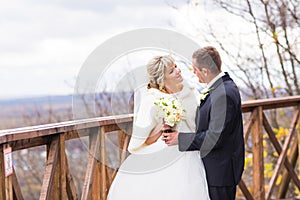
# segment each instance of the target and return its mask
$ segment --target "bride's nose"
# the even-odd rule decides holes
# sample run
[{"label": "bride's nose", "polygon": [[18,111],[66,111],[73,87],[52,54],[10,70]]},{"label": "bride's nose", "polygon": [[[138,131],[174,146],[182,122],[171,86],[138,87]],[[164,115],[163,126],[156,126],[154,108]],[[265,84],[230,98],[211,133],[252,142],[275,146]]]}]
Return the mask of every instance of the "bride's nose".
[{"label": "bride's nose", "polygon": [[181,70],[178,68],[176,68],[176,73],[179,74],[181,73]]}]

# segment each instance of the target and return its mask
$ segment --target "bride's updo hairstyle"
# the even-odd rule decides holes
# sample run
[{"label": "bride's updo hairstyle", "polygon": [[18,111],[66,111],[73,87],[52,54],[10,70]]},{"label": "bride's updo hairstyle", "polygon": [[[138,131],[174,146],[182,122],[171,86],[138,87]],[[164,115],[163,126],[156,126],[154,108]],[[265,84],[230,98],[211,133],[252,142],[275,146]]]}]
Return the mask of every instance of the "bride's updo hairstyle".
[{"label": "bride's updo hairstyle", "polygon": [[164,81],[165,71],[166,67],[171,65],[174,63],[174,59],[169,55],[165,55],[167,56],[157,56],[153,58],[148,62],[147,66],[147,70],[149,77],[150,82],[148,85],[148,89],[153,88],[159,89],[161,91],[165,92]]}]

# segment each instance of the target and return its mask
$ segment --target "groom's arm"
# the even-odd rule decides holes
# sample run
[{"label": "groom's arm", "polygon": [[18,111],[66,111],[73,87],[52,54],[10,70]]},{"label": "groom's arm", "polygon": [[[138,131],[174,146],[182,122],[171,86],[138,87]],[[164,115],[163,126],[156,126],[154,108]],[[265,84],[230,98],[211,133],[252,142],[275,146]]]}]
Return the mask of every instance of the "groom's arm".
[{"label": "groom's arm", "polygon": [[224,140],[227,135],[232,133],[235,117],[237,113],[236,104],[231,98],[226,95],[217,99],[212,105],[211,109],[209,126],[208,130],[204,131],[199,131],[195,133],[179,133],[178,138],[179,151],[191,151],[198,150],[203,151],[201,150],[207,151],[218,148],[222,147],[224,144]]}]

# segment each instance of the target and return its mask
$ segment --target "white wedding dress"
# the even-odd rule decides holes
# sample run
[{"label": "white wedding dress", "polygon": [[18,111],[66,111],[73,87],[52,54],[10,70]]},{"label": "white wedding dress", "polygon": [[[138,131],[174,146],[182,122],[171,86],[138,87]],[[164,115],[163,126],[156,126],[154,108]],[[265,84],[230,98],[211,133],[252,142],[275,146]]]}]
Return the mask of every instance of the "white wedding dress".
[{"label": "white wedding dress", "polygon": [[[141,88],[135,98],[135,113],[132,137],[131,138],[128,149],[131,154],[123,163],[120,167],[118,172],[110,188],[108,196],[108,200],[205,200],[209,199],[208,188],[206,180],[206,176],[204,167],[198,151],[184,152],[179,152],[178,146],[167,146],[160,138],[156,142],[150,145],[143,144],[151,131],[158,123],[163,123],[157,117],[157,106],[154,105],[154,101],[161,97],[167,97],[171,94],[166,94],[154,89]],[[185,111],[185,116],[177,126],[177,130],[184,132],[194,132],[195,128],[195,114],[197,105],[199,101],[199,96],[197,91],[186,83],[184,83],[184,87],[182,91],[172,95],[180,100]]]}]

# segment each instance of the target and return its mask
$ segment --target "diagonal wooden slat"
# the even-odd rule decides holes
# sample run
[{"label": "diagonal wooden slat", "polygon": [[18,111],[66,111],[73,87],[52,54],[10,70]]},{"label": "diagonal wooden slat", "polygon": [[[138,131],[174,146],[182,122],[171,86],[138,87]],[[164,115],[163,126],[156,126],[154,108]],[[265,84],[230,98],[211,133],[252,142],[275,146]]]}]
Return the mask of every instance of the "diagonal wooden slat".
[{"label": "diagonal wooden slat", "polygon": [[[276,137],[274,132],[271,127],[264,113],[263,116],[263,121],[264,127],[270,139],[270,140],[278,154],[279,155],[281,154],[282,150],[281,146]],[[296,185],[298,186],[296,187],[300,187],[300,180],[299,180],[297,175],[294,169],[294,168],[288,160],[287,157],[284,161],[284,164],[289,173],[290,173],[291,177]]]},{"label": "diagonal wooden slat", "polygon": [[[278,199],[283,199],[288,191],[289,184],[291,179],[290,173],[285,169],[282,176],[281,184],[279,186],[277,196]],[[295,168],[298,156],[298,144],[296,138],[293,142],[292,147],[290,153],[290,159],[289,159],[291,163],[293,168]]]},{"label": "diagonal wooden slat", "polygon": [[283,149],[277,161],[277,163],[274,170],[274,173],[269,183],[268,192],[267,190],[266,198],[267,200],[271,199],[271,197],[275,184],[281,168],[286,158],[289,145],[290,144],[295,132],[295,130],[299,117],[299,109],[297,109],[293,117],[289,130],[289,134],[286,139],[283,146]]},{"label": "diagonal wooden slat", "polygon": [[[132,131],[131,126],[128,126],[127,124],[126,131],[125,133],[124,130],[120,130],[118,131],[119,141],[119,152],[120,166],[126,158],[127,154],[127,149],[129,144],[130,136],[126,133],[130,133],[128,132]],[[110,168],[106,166],[107,182],[107,191],[108,191],[112,182],[117,174],[118,170],[119,169],[114,169],[111,175],[110,170],[111,170]]]},{"label": "diagonal wooden slat", "polygon": [[122,164],[126,158],[127,150],[129,144],[130,136],[126,134],[123,145],[122,150],[122,151],[121,157],[120,164]]},{"label": "diagonal wooden slat", "polygon": [[87,200],[91,198],[92,186],[93,181],[94,177],[95,166],[97,161],[97,155],[99,154],[100,140],[100,134],[98,134],[98,128],[93,128],[92,130],[91,128],[90,138],[91,144],[90,142],[90,147],[88,159],[88,164],[85,179],[83,187],[81,199],[83,200]]},{"label": "diagonal wooden slat", "polygon": [[24,199],[19,185],[17,177],[15,171],[14,172],[11,176],[12,176],[12,182],[14,195],[14,199],[18,200],[22,200]]},{"label": "diagonal wooden slat", "polygon": [[247,200],[254,200],[245,183],[243,180],[241,180],[238,185],[241,190],[242,191],[244,195]]},{"label": "diagonal wooden slat", "polygon": [[113,181],[116,175],[117,175],[118,169],[115,169],[112,174],[112,179]]},{"label": "diagonal wooden slat", "polygon": [[109,188],[113,180],[112,178],[111,169],[110,167],[106,166],[106,171],[107,183],[108,191],[109,189]]},{"label": "diagonal wooden slat", "polygon": [[64,157],[67,159],[65,160],[66,166],[66,189],[67,195],[69,200],[78,200],[78,195],[77,197],[76,189],[73,179],[70,169],[68,162],[67,157]]},{"label": "diagonal wooden slat", "polygon": [[123,147],[124,141],[126,134],[123,134],[125,133],[121,130],[118,131],[119,146],[119,158],[121,161],[122,153],[122,148],[120,147]]},{"label": "diagonal wooden slat", "polygon": [[58,160],[59,142],[59,136],[54,136],[50,144],[49,151],[49,153],[47,157],[46,167],[43,180],[40,198],[40,200],[48,200],[50,196],[52,185],[53,178],[55,173],[55,168]]}]

